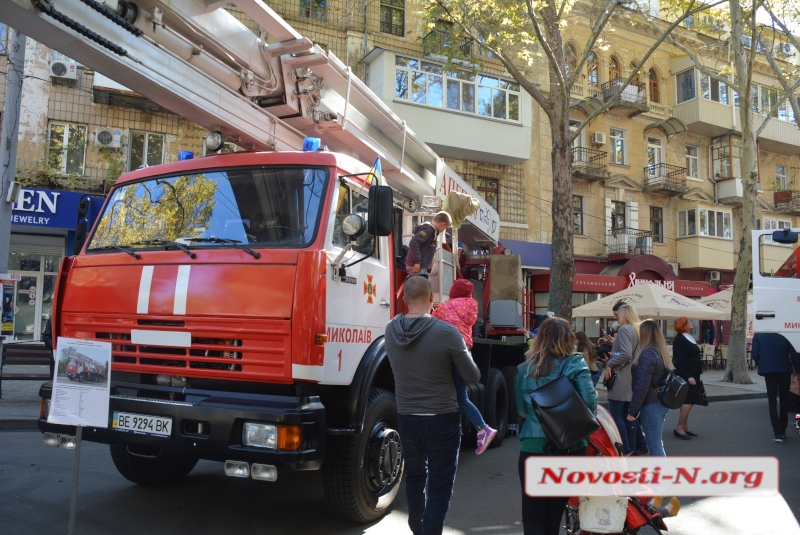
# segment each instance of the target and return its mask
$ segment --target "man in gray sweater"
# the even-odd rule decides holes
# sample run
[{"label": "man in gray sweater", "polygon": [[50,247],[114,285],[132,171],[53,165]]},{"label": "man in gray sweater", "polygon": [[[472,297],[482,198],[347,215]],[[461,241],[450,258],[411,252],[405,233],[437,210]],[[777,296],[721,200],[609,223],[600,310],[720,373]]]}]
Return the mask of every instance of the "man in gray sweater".
[{"label": "man in gray sweater", "polygon": [[449,506],[455,479],[461,435],[460,416],[452,372],[454,366],[466,384],[476,384],[480,378],[480,372],[467,349],[463,339],[456,328],[429,315],[434,301],[429,280],[422,277],[412,277],[405,281],[404,296],[409,312],[395,317],[386,327],[385,346],[395,379],[395,393],[397,401],[399,430],[406,470],[406,490],[410,528],[414,535],[441,535]]}]

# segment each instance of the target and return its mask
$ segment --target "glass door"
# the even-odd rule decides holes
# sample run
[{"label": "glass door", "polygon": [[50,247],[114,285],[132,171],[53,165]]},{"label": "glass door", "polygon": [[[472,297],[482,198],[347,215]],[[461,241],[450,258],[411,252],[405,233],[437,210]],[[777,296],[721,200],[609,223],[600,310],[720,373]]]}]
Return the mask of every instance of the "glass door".
[{"label": "glass door", "polygon": [[57,271],[61,257],[54,255],[44,255],[28,253],[11,253],[9,257],[9,272],[20,275],[21,279],[3,290],[3,335],[13,334],[13,340],[40,340],[42,332],[51,314]]},{"label": "glass door", "polygon": [[656,180],[661,179],[663,180],[662,172],[660,164],[663,162],[662,153],[662,140],[654,137],[648,137],[647,159],[648,161],[648,173],[650,178]]}]

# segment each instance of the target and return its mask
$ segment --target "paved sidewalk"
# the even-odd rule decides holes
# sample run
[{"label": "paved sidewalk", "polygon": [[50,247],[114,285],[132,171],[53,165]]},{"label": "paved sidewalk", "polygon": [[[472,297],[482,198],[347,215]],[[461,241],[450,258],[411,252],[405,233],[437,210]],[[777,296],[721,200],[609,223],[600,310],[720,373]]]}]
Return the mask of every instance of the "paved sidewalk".
[{"label": "paved sidewalk", "polygon": [[[710,402],[728,401],[750,399],[766,398],[766,389],[764,377],[758,375],[756,369],[747,371],[754,384],[736,384],[723,382],[724,370],[715,370],[711,369],[703,372],[701,379],[705,387],[706,393]],[[597,386],[599,402],[607,402],[607,393],[600,380]]]}]

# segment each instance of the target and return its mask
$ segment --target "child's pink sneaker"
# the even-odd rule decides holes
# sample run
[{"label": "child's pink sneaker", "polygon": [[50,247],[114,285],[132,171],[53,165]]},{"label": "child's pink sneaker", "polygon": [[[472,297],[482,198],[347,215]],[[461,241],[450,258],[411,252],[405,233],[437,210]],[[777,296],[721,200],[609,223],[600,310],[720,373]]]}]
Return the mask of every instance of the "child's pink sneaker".
[{"label": "child's pink sneaker", "polygon": [[477,435],[477,445],[476,454],[479,455],[484,452],[491,442],[497,433],[496,429],[493,429],[487,425],[484,429],[480,430]]}]

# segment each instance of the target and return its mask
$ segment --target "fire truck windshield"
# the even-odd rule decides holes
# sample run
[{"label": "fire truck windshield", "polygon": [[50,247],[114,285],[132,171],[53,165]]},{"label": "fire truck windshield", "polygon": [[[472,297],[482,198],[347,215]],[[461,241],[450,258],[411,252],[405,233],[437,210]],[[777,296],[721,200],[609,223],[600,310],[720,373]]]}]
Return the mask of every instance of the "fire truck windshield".
[{"label": "fire truck windshield", "polygon": [[231,247],[233,242],[262,247],[305,247],[313,241],[319,224],[328,174],[326,169],[294,167],[259,167],[209,171],[188,175],[162,177],[119,185],[112,192],[86,251],[115,252],[114,246],[133,249],[156,248],[170,241],[193,247]]}]

